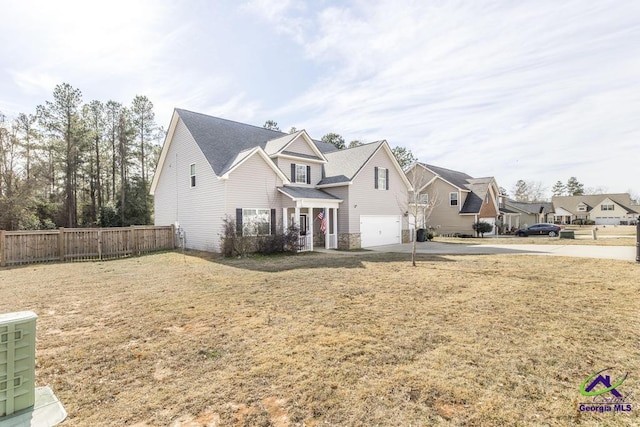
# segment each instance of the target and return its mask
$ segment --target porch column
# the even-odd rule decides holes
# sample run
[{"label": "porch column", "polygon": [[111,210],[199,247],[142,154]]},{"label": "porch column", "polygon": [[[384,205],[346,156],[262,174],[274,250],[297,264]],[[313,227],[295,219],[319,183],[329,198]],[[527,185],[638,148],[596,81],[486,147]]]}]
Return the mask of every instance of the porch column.
[{"label": "porch column", "polygon": [[288,226],[287,209],[288,208],[283,208],[282,211],[282,220],[283,234],[286,234]]},{"label": "porch column", "polygon": [[300,208],[297,204],[294,211],[294,224],[298,229],[300,226]]},{"label": "porch column", "polygon": [[325,229],[324,233],[325,243],[325,249],[329,249],[330,247],[329,243],[330,227],[330,221],[329,223],[330,217],[329,219],[330,213],[330,209],[328,208],[323,208],[323,211],[326,215],[324,219],[325,221]]},{"label": "porch column", "polygon": [[337,229],[338,225],[337,214],[337,208],[333,208],[333,234],[335,235],[336,245],[334,249],[337,249],[338,237]]},{"label": "porch column", "polygon": [[313,235],[314,237],[313,230],[313,222],[314,224],[313,217],[313,208],[309,207],[311,208],[308,208],[308,212],[309,212],[307,220],[308,225],[307,236],[306,238],[310,241],[310,250],[313,251]]}]

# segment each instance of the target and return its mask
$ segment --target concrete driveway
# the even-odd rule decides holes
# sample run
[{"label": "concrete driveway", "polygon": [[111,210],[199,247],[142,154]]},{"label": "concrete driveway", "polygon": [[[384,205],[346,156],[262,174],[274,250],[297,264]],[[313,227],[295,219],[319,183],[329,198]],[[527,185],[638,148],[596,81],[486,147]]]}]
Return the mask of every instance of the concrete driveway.
[{"label": "concrete driveway", "polygon": [[[577,257],[596,258],[635,261],[636,253],[636,248],[632,246],[604,246],[582,245],[515,245],[460,244],[433,242],[417,242],[417,253],[426,254],[449,255],[472,254],[522,254]],[[366,249],[379,252],[412,253],[412,243],[401,244],[370,247]]]}]

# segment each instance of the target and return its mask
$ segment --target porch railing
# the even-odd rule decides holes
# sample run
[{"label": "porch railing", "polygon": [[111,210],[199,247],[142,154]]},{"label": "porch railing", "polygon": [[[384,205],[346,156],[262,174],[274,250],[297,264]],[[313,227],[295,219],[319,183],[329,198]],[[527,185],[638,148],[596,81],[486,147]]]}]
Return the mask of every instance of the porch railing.
[{"label": "porch railing", "polygon": [[299,251],[301,252],[306,251],[310,251],[312,247],[312,236],[310,235],[303,235],[299,237]]},{"label": "porch railing", "polygon": [[329,243],[328,248],[331,249],[337,249],[337,235],[335,234],[329,234],[328,237],[328,241]]}]

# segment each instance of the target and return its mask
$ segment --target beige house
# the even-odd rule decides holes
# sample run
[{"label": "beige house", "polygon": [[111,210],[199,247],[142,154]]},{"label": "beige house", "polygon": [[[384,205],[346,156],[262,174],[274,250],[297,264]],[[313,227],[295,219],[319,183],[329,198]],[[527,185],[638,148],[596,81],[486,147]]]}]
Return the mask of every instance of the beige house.
[{"label": "beige house", "polygon": [[509,229],[512,230],[526,227],[538,223],[554,223],[554,215],[553,204],[549,202],[518,202],[514,200],[503,197],[502,201],[503,207],[514,213]]},{"label": "beige house", "polygon": [[592,221],[597,225],[615,225],[636,223],[639,215],[638,211],[631,207],[631,198],[629,193],[619,193],[615,194],[582,195],[576,196],[556,196],[552,197],[552,201],[554,209],[554,221],[563,224],[569,224],[584,221]]},{"label": "beige house", "polygon": [[418,217],[415,224],[411,224],[411,228],[433,228],[438,235],[474,235],[473,224],[481,221],[494,225],[492,233],[497,233],[499,227],[504,219],[504,213],[500,213],[500,208],[498,204],[499,188],[494,177],[474,178],[464,173],[432,165],[417,162],[406,171],[407,177],[425,203],[433,206],[430,215],[426,221]]},{"label": "beige house", "polygon": [[347,249],[397,243],[408,240],[408,222],[397,200],[406,200],[410,185],[386,141],[380,141],[345,150],[338,150],[333,145],[314,140],[304,130],[289,134],[179,109],[175,109],[151,186],[154,203],[156,225],[176,224],[184,238],[186,248],[217,252],[220,248],[220,238],[225,217],[234,220],[239,234],[245,235],[266,235],[279,233],[294,224],[300,228],[300,248],[311,251],[315,247]]}]

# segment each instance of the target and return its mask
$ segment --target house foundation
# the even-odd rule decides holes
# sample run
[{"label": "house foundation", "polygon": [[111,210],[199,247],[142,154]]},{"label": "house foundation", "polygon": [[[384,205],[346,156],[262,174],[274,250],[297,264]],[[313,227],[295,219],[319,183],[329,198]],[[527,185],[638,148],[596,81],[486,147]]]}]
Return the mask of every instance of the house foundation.
[{"label": "house foundation", "polygon": [[338,249],[342,250],[346,250],[355,249],[361,248],[361,233],[342,233],[338,235]]}]

